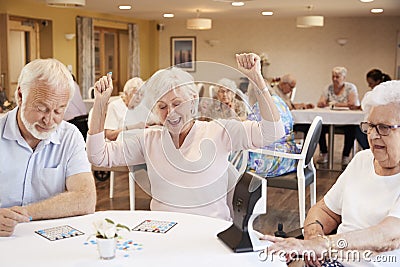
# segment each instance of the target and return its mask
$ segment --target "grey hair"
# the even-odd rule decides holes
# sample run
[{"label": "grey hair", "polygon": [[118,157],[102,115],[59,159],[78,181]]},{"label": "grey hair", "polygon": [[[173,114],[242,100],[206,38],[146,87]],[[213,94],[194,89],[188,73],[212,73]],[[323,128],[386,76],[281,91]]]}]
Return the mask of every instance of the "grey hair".
[{"label": "grey hair", "polygon": [[55,59],[50,58],[48,59],[37,59],[32,61],[24,66],[19,76],[18,80],[18,84],[15,93],[15,99],[18,104],[18,88],[22,89],[21,90],[23,101],[27,98],[30,88],[40,82],[44,82],[48,87],[57,88],[67,88],[69,91],[69,102],[74,95],[75,87],[74,81],[72,75],[65,65],[59,61]]},{"label": "grey hair", "polygon": [[218,86],[222,86],[222,87],[230,89],[232,92],[236,93],[236,92],[238,89],[236,83],[232,80],[227,78],[224,78],[220,79],[217,83]]},{"label": "grey hair", "polygon": [[281,77],[281,82],[292,84],[294,83],[295,84],[297,83],[295,77],[290,74],[286,74]]},{"label": "grey hair", "polygon": [[139,77],[135,77],[130,79],[125,83],[123,90],[123,91],[125,94],[129,94],[135,89],[139,90],[142,86],[144,84],[143,80]]},{"label": "grey hair", "polygon": [[396,80],[392,80],[394,81],[389,81],[381,83],[374,88],[373,90],[369,91],[365,94],[361,104],[364,111],[369,115],[372,108],[378,106],[385,105],[391,103],[395,103],[400,104],[400,81]]},{"label": "grey hair", "polygon": [[158,100],[165,94],[171,90],[182,89],[184,90],[180,90],[184,95],[185,100],[195,100],[195,109],[192,113],[197,114],[197,112],[199,101],[199,96],[197,86],[195,85],[193,77],[189,73],[185,71],[175,67],[170,67],[172,68],[158,70],[158,71],[154,73],[142,87],[142,90],[146,91],[143,101],[146,107],[152,110]]},{"label": "grey hair", "polygon": [[338,67],[334,67],[332,70],[333,73],[339,73],[344,77],[346,77],[347,73],[347,69],[345,67],[337,66]]}]

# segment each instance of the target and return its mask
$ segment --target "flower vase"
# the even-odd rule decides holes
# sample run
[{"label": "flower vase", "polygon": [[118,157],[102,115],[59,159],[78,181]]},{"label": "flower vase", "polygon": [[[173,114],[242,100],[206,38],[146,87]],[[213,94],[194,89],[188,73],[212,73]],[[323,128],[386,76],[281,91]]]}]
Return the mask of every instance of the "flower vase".
[{"label": "flower vase", "polygon": [[96,238],[97,246],[100,257],[100,259],[106,260],[110,260],[114,258],[115,258],[116,252],[116,238],[112,238],[108,239],[104,238]]}]

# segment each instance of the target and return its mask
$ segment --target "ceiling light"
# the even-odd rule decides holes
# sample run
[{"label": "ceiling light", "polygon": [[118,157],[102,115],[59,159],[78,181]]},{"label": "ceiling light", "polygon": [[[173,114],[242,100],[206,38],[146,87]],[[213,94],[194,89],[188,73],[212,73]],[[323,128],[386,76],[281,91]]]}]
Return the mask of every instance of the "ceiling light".
[{"label": "ceiling light", "polygon": [[360,0],[360,2],[367,3],[373,2],[375,0]]},{"label": "ceiling light", "polygon": [[231,5],[236,7],[240,7],[245,5],[245,3],[243,2],[235,2],[237,1],[233,2],[232,1]]},{"label": "ceiling light", "polygon": [[121,10],[130,10],[132,7],[129,5],[120,5],[119,8]]},{"label": "ceiling light", "polygon": [[377,14],[378,13],[382,13],[383,11],[383,9],[381,8],[373,8],[372,10],[371,8],[371,13],[373,13]]},{"label": "ceiling light", "polygon": [[263,11],[261,14],[264,16],[272,16],[273,15],[273,11]]},{"label": "ceiling light", "polygon": [[170,13],[164,13],[163,16],[165,18],[173,18],[174,16],[174,14]]},{"label": "ceiling light", "polygon": [[302,17],[297,17],[297,27],[301,28],[320,27],[324,26],[324,17],[322,16],[300,16]]},{"label": "ceiling light", "polygon": [[46,1],[49,6],[60,7],[80,7],[85,6],[86,2],[86,0],[46,0]]},{"label": "ceiling light", "polygon": [[343,46],[347,44],[348,43],[348,39],[346,38],[339,38],[335,41],[341,46]]},{"label": "ceiling light", "polygon": [[194,30],[207,30],[212,28],[212,20],[208,18],[200,18],[200,12],[201,11],[197,10],[197,17],[192,19],[187,19],[186,25],[187,29]]},{"label": "ceiling light", "polygon": [[[306,16],[301,16],[297,17],[296,24],[297,27],[299,28],[303,28],[320,27],[324,26],[324,17],[319,15],[308,15]],[[311,12],[312,11],[314,7],[313,5],[310,5],[306,7],[309,12]]]}]

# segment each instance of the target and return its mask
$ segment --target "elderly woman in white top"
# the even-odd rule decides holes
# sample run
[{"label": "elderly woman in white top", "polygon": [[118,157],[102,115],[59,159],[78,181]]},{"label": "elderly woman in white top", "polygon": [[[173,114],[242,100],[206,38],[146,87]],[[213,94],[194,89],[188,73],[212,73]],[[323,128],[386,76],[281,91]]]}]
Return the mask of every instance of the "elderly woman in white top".
[{"label": "elderly woman in white top", "polygon": [[[123,96],[116,100],[109,103],[104,127],[105,129],[105,135],[107,139],[112,140],[116,140],[120,132],[124,130],[124,126],[125,117],[128,111],[128,107],[133,108],[138,107],[143,97],[143,93],[140,89],[144,83],[142,79],[138,77],[135,77],[130,79],[125,83],[123,91]],[[133,128],[144,128],[144,123],[143,121],[147,118],[143,118],[143,120],[134,125],[130,126]]]},{"label": "elderly woman in white top", "polygon": [[[322,253],[332,252],[332,257],[344,257],[344,259],[338,259],[346,266],[383,266],[386,257],[386,264],[393,266],[398,266],[400,259],[400,103],[400,81],[389,81],[376,86],[372,91],[367,92],[362,102],[362,108],[366,111],[367,121],[360,124],[362,131],[367,134],[370,148],[358,153],[322,200],[310,209],[304,224],[304,236],[306,240],[284,239],[266,236],[265,238],[276,242],[269,250],[296,251],[301,254],[306,250],[314,250],[318,258],[323,259]],[[361,260],[346,259],[345,255],[361,256]],[[308,262],[313,266],[321,266],[317,260]],[[336,227],[337,234],[329,235]]]},{"label": "elderly woman in white top", "polygon": [[232,151],[265,146],[284,135],[283,125],[278,112],[272,101],[260,71],[260,59],[256,54],[240,54],[236,56],[239,68],[257,85],[258,91],[257,95],[262,118],[261,122],[230,120],[222,120],[209,122],[193,120],[197,114],[198,100],[198,94],[192,76],[183,70],[175,68],[161,70],[155,73],[145,84],[146,89],[145,102],[158,116],[163,127],[145,129],[142,135],[138,135],[118,141],[105,143],[103,135],[103,127],[105,107],[113,88],[111,77],[105,76],[95,83],[95,101],[93,111],[93,118],[90,125],[87,146],[89,160],[95,165],[110,167],[120,165],[134,165],[146,163],[151,186],[152,199],[150,206],[151,210],[158,210],[182,212],[209,216],[229,220],[230,216],[229,207],[227,201],[228,181],[227,169],[229,164],[228,155]]},{"label": "elderly woman in white top", "polygon": [[[319,107],[326,107],[330,105],[333,107],[347,107],[351,109],[355,109],[359,106],[359,102],[357,87],[352,83],[345,81],[347,73],[347,69],[343,67],[334,67],[332,71],[332,84],[325,89],[317,105]],[[350,160],[350,153],[354,143],[356,126],[352,125],[341,126],[344,131],[344,145],[342,155],[342,165],[346,167]],[[320,157],[317,162],[321,164],[328,162],[328,151],[325,134],[329,131],[327,126],[323,126],[319,142],[320,150]]]},{"label": "elderly woman in white top", "polygon": [[246,120],[248,113],[247,115],[245,104],[246,99],[242,99],[240,100],[236,98],[236,93],[238,93],[240,89],[238,89],[236,83],[232,80],[227,78],[223,78],[218,81],[216,86],[213,87],[214,89],[213,101],[211,107],[207,110],[206,115],[209,119],[230,119],[235,118],[241,120]]}]

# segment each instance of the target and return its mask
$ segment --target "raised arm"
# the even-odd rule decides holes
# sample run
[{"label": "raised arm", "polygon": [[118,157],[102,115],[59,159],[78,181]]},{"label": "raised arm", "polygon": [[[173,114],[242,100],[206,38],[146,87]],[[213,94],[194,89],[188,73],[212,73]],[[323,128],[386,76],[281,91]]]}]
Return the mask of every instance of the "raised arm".
[{"label": "raised arm", "polygon": [[240,70],[249,77],[250,81],[255,85],[255,93],[257,100],[259,104],[260,114],[263,119],[269,121],[273,121],[275,122],[280,120],[280,116],[279,112],[274,103],[268,90],[267,86],[261,73],[260,57],[253,53],[246,53],[242,54],[236,55],[236,59],[238,66],[239,70]]},{"label": "raised arm", "polygon": [[107,104],[111,95],[113,88],[111,73],[101,78],[96,82],[94,87],[95,99],[92,112],[92,115],[89,127],[88,134],[93,135],[104,131],[104,124],[106,116],[107,108]]}]

